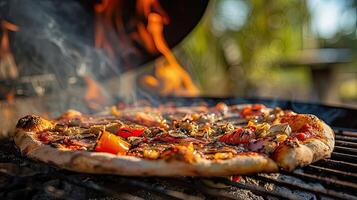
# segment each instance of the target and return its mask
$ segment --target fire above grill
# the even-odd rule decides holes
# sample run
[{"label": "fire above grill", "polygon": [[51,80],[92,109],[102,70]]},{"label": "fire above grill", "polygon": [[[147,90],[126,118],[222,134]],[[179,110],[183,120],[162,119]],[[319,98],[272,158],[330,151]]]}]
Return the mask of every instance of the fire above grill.
[{"label": "fire above grill", "polygon": [[0,140],[0,197],[5,199],[52,199],[56,198],[73,199],[103,198],[108,199],[228,199],[271,199],[275,198],[296,199],[357,199],[357,130],[355,118],[357,110],[313,104],[253,99],[244,99],[230,98],[226,99],[214,98],[167,98],[166,101],[174,101],[178,104],[187,104],[203,103],[214,104],[219,101],[224,101],[228,103],[263,103],[269,106],[279,106],[285,109],[292,109],[299,112],[314,113],[332,125],[336,134],[335,150],[332,154],[331,158],[322,160],[303,168],[298,169],[292,172],[285,172],[269,174],[259,174],[248,176],[236,177],[232,179],[228,177],[206,178],[180,177],[171,178],[149,177],[127,177],[112,175],[97,175],[77,173],[55,168],[47,164],[33,161],[21,156],[11,140]]}]

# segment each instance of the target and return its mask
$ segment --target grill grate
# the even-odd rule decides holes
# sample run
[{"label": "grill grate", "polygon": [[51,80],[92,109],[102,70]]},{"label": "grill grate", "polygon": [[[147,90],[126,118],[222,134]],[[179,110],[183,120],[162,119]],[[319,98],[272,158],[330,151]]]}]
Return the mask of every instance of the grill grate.
[{"label": "grill grate", "polygon": [[[226,178],[214,178],[210,179],[183,177],[179,178],[139,177],[123,177],[119,176],[82,174],[56,169],[45,164],[35,162],[20,156],[18,150],[13,147],[13,143],[9,141],[1,141],[0,149],[0,197],[9,199],[14,198],[38,199],[55,198],[70,198],[79,199],[111,197],[121,199],[203,199],[207,198],[212,199],[254,199],[276,197],[290,199],[323,199],[327,197],[335,199],[357,199],[357,160],[355,155],[357,142],[357,137],[352,137],[356,132],[349,132],[347,137],[343,131],[336,131],[336,147],[330,159],[325,159],[289,173],[285,172],[270,174],[260,174],[241,177],[240,182],[233,182]],[[207,185],[207,179],[211,183]]]}]

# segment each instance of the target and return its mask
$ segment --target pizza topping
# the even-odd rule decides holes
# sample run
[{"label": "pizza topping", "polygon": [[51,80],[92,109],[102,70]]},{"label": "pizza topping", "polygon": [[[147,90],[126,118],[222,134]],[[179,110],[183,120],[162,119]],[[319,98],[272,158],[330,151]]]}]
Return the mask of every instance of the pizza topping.
[{"label": "pizza topping", "polygon": [[295,148],[293,147],[297,147],[299,146],[299,142],[297,138],[293,137],[288,137],[284,142],[285,145],[289,146]]},{"label": "pizza topping", "polygon": [[165,133],[158,135],[152,139],[155,141],[158,141],[170,143],[187,143],[191,142],[198,143],[202,143],[203,141],[193,138],[185,136],[187,135],[180,134],[176,132],[170,131],[169,133]]},{"label": "pizza topping", "polygon": [[[271,109],[259,104],[245,106],[242,110],[240,106],[229,106],[222,103],[205,110],[196,108],[184,107],[166,109],[162,107],[158,109],[150,108],[134,108],[127,110],[119,110],[112,108],[110,116],[91,116],[73,112],[62,116],[56,120],[57,124],[48,120],[50,129],[43,131],[38,131],[37,137],[42,143],[54,146],[58,148],[66,148],[72,150],[82,150],[112,153],[110,154],[133,156],[153,160],[162,159],[167,161],[178,160],[189,162],[194,162],[198,159],[203,158],[209,160],[220,160],[231,159],[238,155],[250,155],[254,152],[268,156],[275,152],[283,144],[293,147],[312,137],[318,137],[318,126],[311,122],[311,116],[301,115],[283,111],[279,108]],[[35,117],[31,123],[30,118],[19,120],[19,127],[38,123]]]},{"label": "pizza topping", "polygon": [[305,133],[299,132],[301,133],[294,133],[294,135],[292,135],[300,140],[302,140],[302,141],[306,139],[307,137]]},{"label": "pizza topping", "polygon": [[258,138],[259,137],[264,137],[268,135],[268,130],[270,130],[270,128],[271,128],[269,124],[264,122],[265,123],[260,123],[255,125],[251,125],[250,121],[248,124],[248,127],[254,130],[255,130],[255,132]]},{"label": "pizza topping", "polygon": [[210,124],[205,124],[200,126],[199,125],[198,131],[193,135],[192,136],[200,137],[204,137],[205,139],[209,139],[209,136],[213,134],[212,133],[215,131],[211,128]]},{"label": "pizza topping", "polygon": [[164,133],[165,131],[164,129],[157,127],[148,127],[145,132],[141,135],[144,137],[152,138],[158,135],[159,134]]},{"label": "pizza topping", "polygon": [[96,144],[95,151],[100,152],[105,152],[114,154],[123,155],[129,150],[130,146],[130,144],[120,138],[120,137],[110,133],[106,131],[103,131],[99,137]]},{"label": "pizza topping", "polygon": [[241,176],[231,176],[231,181],[236,182],[240,182],[241,180]]},{"label": "pizza topping", "polygon": [[144,133],[145,129],[142,127],[133,126],[129,127],[130,126],[124,126],[126,127],[122,127],[118,130],[117,135],[123,138],[134,137],[138,137],[142,135]]},{"label": "pizza topping", "polygon": [[83,141],[70,139],[70,138],[67,137],[58,144],[60,144],[64,147],[68,149],[77,150],[87,150],[87,147],[90,147],[91,145]]},{"label": "pizza topping", "polygon": [[274,152],[278,146],[278,143],[276,141],[272,140],[268,140],[268,142],[264,143],[264,146],[262,150],[260,151],[263,152],[268,155]]},{"label": "pizza topping", "polygon": [[184,161],[190,163],[191,163],[195,162],[198,158],[198,157],[195,153],[194,147],[193,146],[191,142],[189,145],[177,145],[173,146],[162,152],[161,156],[159,157],[168,161],[172,161],[170,160],[177,161],[177,160]]},{"label": "pizza topping", "polygon": [[222,102],[216,104],[216,109],[223,113],[227,113],[229,109],[229,107],[227,106],[228,105]]},{"label": "pizza topping", "polygon": [[42,132],[37,135],[37,136],[40,141],[45,144],[48,144],[50,141],[50,137],[49,139],[50,134],[47,132]]},{"label": "pizza topping", "polygon": [[266,143],[270,140],[266,138],[267,139],[260,139],[253,141],[249,143],[248,148],[253,151],[257,151],[262,149],[264,147],[265,143]]},{"label": "pizza topping", "polygon": [[304,141],[310,138],[315,137],[320,137],[312,132],[296,132],[298,133],[293,133],[291,136],[296,138],[301,141]]},{"label": "pizza topping", "polygon": [[219,160],[229,159],[233,157],[233,153],[231,152],[224,152],[222,153],[215,153],[214,155],[214,159]]},{"label": "pizza topping", "polygon": [[187,119],[188,120],[177,121],[173,121],[173,128],[180,132],[182,132],[189,135],[195,135],[198,129],[198,125],[194,122],[191,121]]},{"label": "pizza topping", "polygon": [[149,159],[153,159],[153,160],[158,158],[160,155],[158,151],[150,149],[151,150],[144,150],[143,155],[144,157]]},{"label": "pizza topping", "polygon": [[81,132],[82,134],[84,130],[79,127],[66,127],[68,128],[65,128],[62,130],[59,131],[64,135],[71,136],[76,136],[81,134]]},{"label": "pizza topping", "polygon": [[211,128],[215,131],[213,132],[215,135],[219,135],[233,131],[235,128],[233,124],[229,122],[225,122],[227,123],[220,123],[216,124]]},{"label": "pizza topping", "polygon": [[286,134],[279,134],[275,136],[275,140],[280,143],[284,142],[288,137]]},{"label": "pizza topping", "polygon": [[246,118],[249,118],[263,114],[264,110],[266,107],[264,105],[260,104],[255,104],[251,105],[244,107],[240,114],[242,114],[240,115]]},{"label": "pizza topping", "polygon": [[261,152],[269,155],[270,154],[274,152],[275,150],[279,145],[280,144],[276,139],[272,138],[262,138],[252,142],[248,145],[249,150],[256,152]]},{"label": "pizza topping", "polygon": [[290,125],[286,123],[282,123],[280,124],[275,124],[270,127],[268,131],[270,133],[267,135],[272,136],[274,136],[280,134],[290,135],[292,131],[290,126],[288,126]]},{"label": "pizza topping", "polygon": [[[111,133],[116,134],[121,127],[124,126],[122,122],[112,122],[106,125],[105,126],[105,130]],[[100,125],[99,127],[101,127]],[[101,129],[103,129],[102,127]]]},{"label": "pizza topping", "polygon": [[217,120],[218,116],[214,113],[206,113],[204,114],[200,114],[198,119],[196,121],[200,123],[212,123]]},{"label": "pizza topping", "polygon": [[277,107],[275,108],[274,109],[269,111],[264,117],[264,121],[272,123],[279,119],[280,117],[284,115],[284,111],[281,108]]},{"label": "pizza topping", "polygon": [[250,140],[251,139],[255,137],[255,135],[252,130],[248,129],[239,128],[231,132],[224,135],[219,138],[219,141],[224,142],[228,144],[244,144],[249,142]]}]

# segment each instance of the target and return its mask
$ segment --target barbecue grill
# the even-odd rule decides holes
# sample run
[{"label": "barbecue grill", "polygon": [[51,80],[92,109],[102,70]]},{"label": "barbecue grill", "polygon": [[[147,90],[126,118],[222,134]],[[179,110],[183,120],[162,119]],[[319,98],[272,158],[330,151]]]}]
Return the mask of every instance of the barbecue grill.
[{"label": "barbecue grill", "polygon": [[240,103],[263,103],[269,106],[279,106],[285,109],[291,109],[297,112],[305,112],[312,113],[323,119],[332,126],[336,134],[335,148],[330,158],[319,161],[306,167],[297,169],[292,172],[284,172],[269,174],[259,174],[237,178],[232,180],[227,177],[204,178],[194,177],[175,177],[171,178],[149,177],[128,177],[113,175],[97,175],[77,173],[59,169],[50,165],[30,160],[20,155],[19,151],[15,148],[13,142],[8,140],[1,140],[0,147],[0,188],[0,197],[7,199],[58,199],[91,199],[95,198],[110,199],[232,199],[272,199],[276,198],[293,199],[357,199],[357,120],[357,110],[316,104],[277,100],[259,99],[227,98],[184,98],[170,97],[163,100],[165,102],[174,102],[178,105],[191,105],[205,103],[209,105],[214,105],[219,102],[225,102],[229,104]]},{"label": "barbecue grill", "polygon": [[[172,102],[178,105],[192,105],[204,103],[210,105],[214,105],[219,102],[224,102],[228,104],[251,103],[262,103],[271,107],[279,106],[284,109],[290,109],[300,113],[311,113],[316,115],[332,127],[336,134],[335,148],[331,158],[325,159],[291,172],[284,172],[269,174],[259,174],[239,177],[217,177],[211,178],[189,177],[174,177],[170,178],[154,177],[129,177],[114,175],[98,175],[79,173],[59,169],[54,166],[29,159],[21,155],[11,139],[7,138],[0,139],[0,199],[152,199],[277,199],[357,199],[357,110],[348,108],[330,106],[318,104],[269,99],[222,98],[202,97],[186,98],[154,96],[150,94],[149,101],[154,106],[167,102]],[[47,14],[47,10],[42,10],[42,6],[47,9],[51,1],[46,2],[39,7],[34,6],[33,2],[0,0],[0,18],[13,20],[20,26],[20,30],[28,30],[9,37],[16,42],[10,42],[10,46],[21,46],[13,52],[15,60],[26,64],[25,68],[30,70],[20,70],[17,78],[0,78],[0,136],[7,135],[15,125],[18,119],[28,113],[34,113],[55,117],[69,108],[74,108],[86,113],[96,113],[83,103],[83,95],[85,91],[85,85],[82,77],[75,73],[70,72],[80,69],[80,65],[73,68],[72,64],[78,64],[76,55],[84,52],[76,51],[79,43],[88,40],[93,44],[93,33],[85,30],[92,30],[94,14],[93,4],[101,1],[85,1],[79,0],[67,1],[66,4],[54,3],[56,14],[54,19],[63,19],[62,17],[69,16],[70,25],[61,22],[64,27],[75,25],[74,31],[80,30],[80,37],[73,43],[66,44],[65,49],[75,52],[69,56],[62,53],[58,53],[60,49],[56,39],[64,39],[55,34],[63,27],[53,23],[53,30],[47,30],[47,23],[40,20]],[[187,1],[179,0],[180,4],[185,6],[178,6],[172,1],[160,1],[165,9],[170,13],[171,22],[165,30],[169,47],[173,47],[185,37],[197,23],[203,14],[208,1],[204,0]],[[41,51],[39,56],[33,52],[33,47],[26,47],[26,42],[40,41],[30,34],[42,29],[50,32],[49,44],[46,48],[52,50],[49,54],[58,56],[54,63],[46,63],[46,51]],[[149,54],[141,49],[138,60],[133,59],[132,67],[136,68],[158,56],[158,54]],[[72,8],[78,8],[76,3],[74,7],[67,7],[72,2],[78,2],[85,8],[83,12],[75,12],[75,17],[83,21],[77,24],[72,23]],[[102,85],[118,85],[117,79],[113,78],[106,83],[99,77]],[[68,75],[57,67],[68,67],[72,67]],[[90,56],[101,58],[93,49],[91,43]],[[108,87],[109,92],[115,94],[119,87]],[[114,104],[123,100],[119,97],[109,102]],[[148,101],[148,96],[144,93],[138,97]],[[36,27],[32,27],[31,20],[44,23],[35,23]],[[132,32],[133,27],[127,26],[125,31]],[[34,47],[42,47],[41,43],[34,43]],[[8,7],[17,7],[10,13]],[[125,0],[133,7],[133,1]],[[96,67],[100,65],[93,61],[92,65]],[[100,73],[94,69],[93,74]],[[116,73],[106,73],[112,76]],[[8,98],[7,94],[14,95]]]}]

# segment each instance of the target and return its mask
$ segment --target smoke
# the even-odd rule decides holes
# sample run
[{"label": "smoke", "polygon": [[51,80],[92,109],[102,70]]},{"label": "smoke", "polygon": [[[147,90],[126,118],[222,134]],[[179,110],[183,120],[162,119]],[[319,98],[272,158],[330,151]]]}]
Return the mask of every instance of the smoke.
[{"label": "smoke", "polygon": [[[17,25],[20,29],[13,37],[11,41],[12,50],[17,62],[21,77],[48,74],[52,75],[55,79],[48,90],[59,95],[69,89],[70,91],[74,87],[86,87],[85,77],[89,77],[97,83],[104,82],[113,77],[119,77],[122,72],[121,68],[122,62],[119,56],[116,60],[109,59],[103,51],[94,47],[94,17],[92,0],[87,2],[71,0],[61,1],[41,0],[37,1],[17,0],[9,0],[5,1],[0,1],[0,19],[5,19]],[[82,107],[83,101],[74,100],[75,104],[61,106],[71,108]],[[108,93],[104,86],[99,86],[103,92],[103,96],[110,99],[112,95]],[[78,96],[84,97],[83,91],[78,91]],[[123,48],[118,41],[118,49]]]},{"label": "smoke", "polygon": [[61,87],[67,87],[67,82],[69,77],[74,77],[83,75],[83,73],[90,73],[98,79],[108,74],[120,74],[119,67],[114,67],[113,63],[104,55],[102,51],[93,47],[93,16],[81,5],[76,1],[67,0],[65,1],[49,1],[43,0],[37,1],[15,0],[7,1],[9,9],[8,18],[20,27],[20,31],[15,35],[14,42],[14,52],[20,63],[21,71],[24,75],[36,73],[53,73],[57,78],[58,82]]}]

